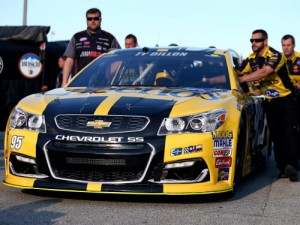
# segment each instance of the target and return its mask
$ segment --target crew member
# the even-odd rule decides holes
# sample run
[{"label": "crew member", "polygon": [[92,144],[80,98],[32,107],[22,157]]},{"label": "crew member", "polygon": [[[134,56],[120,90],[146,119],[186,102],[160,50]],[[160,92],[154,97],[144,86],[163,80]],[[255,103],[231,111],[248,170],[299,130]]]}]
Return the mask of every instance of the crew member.
[{"label": "crew member", "polygon": [[273,48],[268,46],[268,36],[266,31],[260,29],[254,31],[250,40],[253,52],[243,61],[240,70],[242,76],[239,77],[240,83],[247,82],[253,82],[258,81],[261,91],[266,98],[265,107],[270,134],[274,147],[274,154],[277,166],[280,172],[278,177],[288,177],[292,181],[298,181],[298,171],[299,167],[297,157],[298,149],[297,126],[297,100],[294,93],[297,91],[297,86],[294,86],[289,77],[285,61],[281,54]]},{"label": "crew member", "polygon": [[64,54],[66,56],[66,60],[64,65],[63,74],[62,86],[65,86],[72,71],[74,63],[75,61],[75,73],[79,72],[83,68],[93,60],[100,55],[105,52],[109,49],[114,48],[121,48],[116,38],[110,33],[101,29],[101,23],[102,19],[100,10],[96,8],[92,8],[86,11],[86,16],[87,30],[82,31],[75,34],[70,41]]}]

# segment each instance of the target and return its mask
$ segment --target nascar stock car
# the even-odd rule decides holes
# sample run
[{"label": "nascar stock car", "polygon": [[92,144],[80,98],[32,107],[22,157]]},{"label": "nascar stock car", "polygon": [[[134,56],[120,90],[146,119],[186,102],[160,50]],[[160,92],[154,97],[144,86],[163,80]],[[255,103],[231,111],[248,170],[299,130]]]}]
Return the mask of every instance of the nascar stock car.
[{"label": "nascar stock car", "polygon": [[4,184],[18,188],[81,192],[124,194],[146,194],[185,195],[221,193],[234,193],[237,181],[265,164],[268,154],[268,131],[266,127],[265,114],[262,107],[263,97],[245,93],[238,82],[236,69],[241,59],[234,50],[221,50],[214,48],[185,48],[181,47],[151,48],[143,48],[112,50],[100,56],[81,71],[64,87],[27,96],[18,103],[11,113],[5,133],[4,153],[5,157],[5,173]]}]

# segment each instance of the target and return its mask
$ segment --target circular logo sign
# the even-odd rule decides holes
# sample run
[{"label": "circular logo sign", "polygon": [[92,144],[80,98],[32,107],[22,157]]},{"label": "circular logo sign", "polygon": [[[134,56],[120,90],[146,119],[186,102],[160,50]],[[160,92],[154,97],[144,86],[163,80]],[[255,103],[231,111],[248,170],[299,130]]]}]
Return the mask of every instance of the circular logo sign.
[{"label": "circular logo sign", "polygon": [[40,59],[36,54],[32,53],[27,53],[22,56],[19,61],[19,69],[21,74],[26,78],[32,79],[38,77],[42,70],[42,65],[40,61]]},{"label": "circular logo sign", "polygon": [[3,66],[3,61],[1,57],[0,58],[0,75],[2,73],[4,65]]}]

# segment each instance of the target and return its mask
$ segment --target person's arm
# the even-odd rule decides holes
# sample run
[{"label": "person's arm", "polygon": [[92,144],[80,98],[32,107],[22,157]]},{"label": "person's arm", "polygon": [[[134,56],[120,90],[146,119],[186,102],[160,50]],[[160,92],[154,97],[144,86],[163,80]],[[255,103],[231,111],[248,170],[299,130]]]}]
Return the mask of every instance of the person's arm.
[{"label": "person's arm", "polygon": [[207,78],[209,83],[211,84],[220,83],[226,83],[226,76],[224,75],[221,75],[217,76],[211,78]]},{"label": "person's arm", "polygon": [[62,87],[64,87],[68,82],[69,77],[72,71],[73,66],[74,62],[74,59],[69,57],[67,57],[64,64],[63,71],[62,83]]},{"label": "person's arm", "polygon": [[247,82],[257,81],[268,76],[270,74],[274,72],[274,69],[270,66],[267,65],[260,69],[259,69],[256,71],[246,75],[238,77],[240,83]]}]

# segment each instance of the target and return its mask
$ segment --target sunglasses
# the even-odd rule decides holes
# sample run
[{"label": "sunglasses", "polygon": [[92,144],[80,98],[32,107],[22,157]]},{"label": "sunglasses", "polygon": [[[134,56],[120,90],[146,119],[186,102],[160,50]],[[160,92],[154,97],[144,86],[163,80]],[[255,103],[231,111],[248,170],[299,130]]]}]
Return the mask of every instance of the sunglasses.
[{"label": "sunglasses", "polygon": [[266,39],[263,38],[259,38],[261,39],[250,39],[250,41],[251,43],[256,42],[256,43],[261,42],[262,42]]},{"label": "sunglasses", "polygon": [[100,19],[100,17],[87,17],[87,20],[90,21],[94,20],[95,21],[99,21]]}]

